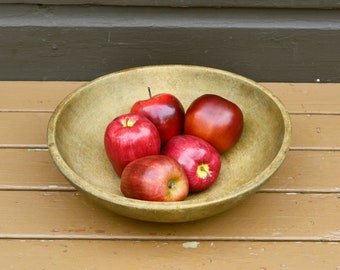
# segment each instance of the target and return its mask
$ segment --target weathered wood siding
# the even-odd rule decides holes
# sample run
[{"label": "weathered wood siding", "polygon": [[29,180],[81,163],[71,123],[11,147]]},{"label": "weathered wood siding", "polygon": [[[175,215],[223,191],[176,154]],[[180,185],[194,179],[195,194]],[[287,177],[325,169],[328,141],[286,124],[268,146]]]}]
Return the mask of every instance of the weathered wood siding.
[{"label": "weathered wood siding", "polygon": [[288,8],[287,3],[292,1],[179,1],[110,1],[92,1],[95,5],[82,5],[85,1],[39,1],[23,1],[19,4],[9,1],[0,1],[0,80],[90,80],[101,75],[129,67],[156,64],[189,64],[209,66],[229,70],[259,81],[332,82],[340,82],[340,1],[301,1],[292,8]]}]

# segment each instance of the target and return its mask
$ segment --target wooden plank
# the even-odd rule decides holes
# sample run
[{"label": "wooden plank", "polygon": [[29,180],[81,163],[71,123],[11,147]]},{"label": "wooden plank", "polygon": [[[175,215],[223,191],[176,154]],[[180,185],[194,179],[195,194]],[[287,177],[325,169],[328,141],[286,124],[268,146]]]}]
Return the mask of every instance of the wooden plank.
[{"label": "wooden plank", "polygon": [[[291,115],[293,129],[292,142],[292,146],[296,148],[310,148],[333,149],[340,149],[340,115]],[[0,112],[0,125],[1,129],[0,138],[0,147],[8,146],[35,145],[41,146],[46,145],[46,137],[47,123],[52,113],[20,112]]]},{"label": "wooden plank", "polygon": [[62,175],[54,164],[47,149],[0,149],[0,190],[14,190],[12,189],[20,190],[24,189],[43,190],[73,190],[73,187],[69,183]]},{"label": "wooden plank", "polygon": [[0,202],[0,221],[1,227],[0,238],[39,239],[71,239],[152,240],[181,240],[190,241],[194,239],[198,241],[203,240],[282,241],[340,241],[340,212],[339,194],[294,194],[272,193],[258,193],[252,196],[240,205],[219,215],[203,220],[188,223],[170,224],[160,224],[137,221],[116,215],[91,202],[86,201],[84,197],[75,192],[8,191],[1,191]]},{"label": "wooden plank", "polygon": [[292,147],[299,148],[324,149],[340,149],[340,115],[291,115],[293,133],[292,131]]},{"label": "wooden plank", "polygon": [[284,104],[290,113],[327,113],[340,114],[340,84],[304,83],[262,83],[265,87],[272,91]]},{"label": "wooden plank", "polygon": [[38,110],[45,111],[52,111],[63,98],[72,91],[85,84],[85,82],[39,82],[27,81],[23,82],[11,81],[2,81],[0,84],[0,111],[31,111],[29,110],[38,111]]},{"label": "wooden plank", "polygon": [[[53,111],[57,105],[66,95],[88,82],[42,82],[26,81],[22,82],[12,81],[0,81],[0,111],[36,111],[40,110],[45,111]],[[306,83],[261,83],[278,97],[284,104],[290,113],[331,113],[333,114],[340,113],[340,100],[338,97],[340,90],[340,84],[331,83],[327,84],[319,83],[320,84]]]},{"label": "wooden plank", "polygon": [[[286,159],[280,168],[273,176],[260,190],[260,192],[340,192],[339,176],[340,174],[340,151],[290,151]],[[53,162],[47,149],[0,149],[0,190],[69,190],[73,190],[73,188],[57,169]]]},{"label": "wooden plank", "polygon": [[52,113],[16,112],[0,112],[0,125],[1,129],[0,136],[0,146],[4,147],[19,146],[17,147],[30,145],[32,147],[39,147],[43,146],[46,147],[46,134],[48,122]]},{"label": "wooden plank", "polygon": [[308,269],[312,270],[327,269],[340,269],[339,257],[340,249],[340,243],[325,243],[281,242],[277,243],[267,242],[218,242],[214,241],[194,242],[168,241],[88,241],[52,241],[0,240],[0,258],[3,269],[36,269],[38,264],[40,269],[58,270],[63,269],[155,269],[234,269],[258,269],[262,270],[269,269]]},{"label": "wooden plank", "polygon": [[275,191],[284,192],[340,192],[340,185],[339,181],[340,169],[339,165],[340,163],[340,151],[290,151],[288,154],[286,159],[276,173],[272,177],[260,190],[263,192],[267,191],[271,192]]}]

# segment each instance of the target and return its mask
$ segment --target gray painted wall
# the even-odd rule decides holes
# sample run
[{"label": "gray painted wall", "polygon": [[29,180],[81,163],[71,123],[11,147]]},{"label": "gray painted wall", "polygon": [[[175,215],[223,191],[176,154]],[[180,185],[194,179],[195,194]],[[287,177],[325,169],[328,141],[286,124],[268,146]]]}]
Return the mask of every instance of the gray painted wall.
[{"label": "gray painted wall", "polygon": [[[92,1],[102,5],[79,5],[85,1],[68,1],[68,5],[57,5],[57,1],[40,1],[52,5],[20,4],[12,4],[16,1],[0,1],[0,80],[90,80],[107,73],[130,67],[155,64],[191,64],[209,66],[229,70],[259,81],[332,82],[340,82],[340,10],[338,1],[325,1],[318,6],[315,1],[299,1],[300,5],[290,8],[276,7],[265,5],[268,1],[229,1],[229,6],[222,8],[200,7],[206,3],[222,5],[223,1],[159,1],[143,0],[145,6],[122,6],[122,1],[115,0],[110,6],[104,1]],[[275,5],[283,1],[269,1]],[[192,6],[187,8],[170,6]],[[169,5],[160,7],[161,3]],[[28,3],[33,1],[22,1]]]}]

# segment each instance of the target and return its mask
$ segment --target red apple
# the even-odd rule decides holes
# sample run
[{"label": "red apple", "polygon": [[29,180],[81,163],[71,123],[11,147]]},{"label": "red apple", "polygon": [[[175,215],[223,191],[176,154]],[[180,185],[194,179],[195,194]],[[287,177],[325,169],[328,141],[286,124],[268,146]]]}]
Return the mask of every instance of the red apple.
[{"label": "red apple", "polygon": [[189,189],[188,179],[182,167],[177,161],[170,157],[162,155],[151,155],[134,160],[125,167],[121,176],[121,183],[120,187],[122,192],[126,197],[143,200],[154,201],[182,201],[187,197]]},{"label": "red apple", "polygon": [[220,96],[212,94],[206,94],[199,97],[192,102],[186,111],[184,127],[184,133],[200,137],[208,142],[216,148],[221,153],[231,148],[238,142],[243,130],[243,114],[241,110],[237,105],[226,99]]},{"label": "red apple", "polygon": [[189,192],[196,192],[201,191],[212,185],[218,177],[221,166],[221,161],[220,156],[217,150],[207,142],[198,137],[190,135],[177,135],[169,140],[162,150],[162,153],[175,159],[181,164],[185,171],[189,181]]},{"label": "red apple", "polygon": [[162,145],[164,145],[169,139],[175,135],[182,133],[183,129],[185,113],[184,109],[180,101],[174,96],[170,94],[166,93],[159,94],[154,96],[152,96],[149,88],[149,93],[150,97],[149,99],[137,101],[131,108],[131,112],[138,113],[142,114],[152,121],[159,131]]},{"label": "red apple", "polygon": [[108,157],[111,162],[116,173],[120,176],[125,166],[130,162],[138,158],[149,155],[159,154],[161,146],[159,134],[157,129],[152,122],[142,115],[133,113],[129,113],[120,116],[114,119],[107,127],[105,132],[104,141],[105,149]]}]

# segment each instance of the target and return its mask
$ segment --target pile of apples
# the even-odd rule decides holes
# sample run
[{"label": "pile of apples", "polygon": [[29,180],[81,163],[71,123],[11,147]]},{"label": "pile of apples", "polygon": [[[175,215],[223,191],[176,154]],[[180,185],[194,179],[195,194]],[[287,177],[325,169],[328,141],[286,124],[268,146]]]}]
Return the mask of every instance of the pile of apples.
[{"label": "pile of apples", "polygon": [[215,182],[219,174],[221,166],[220,154],[234,146],[240,138],[243,128],[243,114],[238,106],[225,98],[214,94],[204,94],[193,101],[186,111],[178,98],[171,94],[165,93],[152,96],[149,88],[150,99],[140,100],[133,104],[130,111],[113,119],[108,125],[105,132],[104,142],[106,153],[115,171],[121,179],[120,186],[121,192],[129,198],[152,201],[180,201],[185,200],[189,193],[199,192],[208,188]]}]

